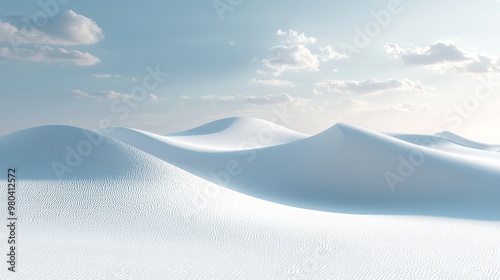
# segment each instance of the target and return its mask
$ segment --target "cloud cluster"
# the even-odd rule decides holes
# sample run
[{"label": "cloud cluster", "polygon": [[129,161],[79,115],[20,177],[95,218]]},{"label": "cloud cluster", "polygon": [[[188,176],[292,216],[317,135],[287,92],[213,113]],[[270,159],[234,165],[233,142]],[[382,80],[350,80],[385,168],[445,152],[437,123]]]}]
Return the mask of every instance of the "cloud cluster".
[{"label": "cloud cluster", "polygon": [[316,84],[318,89],[316,93],[327,91],[328,93],[339,94],[366,94],[379,93],[387,91],[415,91],[420,93],[424,93],[434,88],[426,86],[419,81],[415,81],[408,79],[391,79],[383,81],[372,79],[367,80],[324,80]]},{"label": "cloud cluster", "polygon": [[416,65],[422,65],[428,68],[441,72],[452,70],[453,71],[469,73],[500,72],[500,58],[489,55],[482,54],[462,49],[452,43],[437,42],[428,46],[421,47],[419,46],[408,48],[403,48],[396,44],[385,44],[384,46],[387,53],[392,58],[401,60],[407,64]]},{"label": "cloud cluster", "polygon": [[317,45],[317,39],[314,37],[308,37],[303,33],[293,30],[286,31],[278,30],[276,34],[281,37],[285,37],[281,44],[270,48],[273,57],[263,61],[265,66],[274,71],[274,76],[279,76],[285,72],[290,71],[318,71],[321,63],[331,60],[338,60],[346,58],[346,56],[338,53],[329,45],[323,47]]},{"label": "cloud cluster", "polygon": [[0,55],[11,59],[36,62],[61,63],[67,63],[82,66],[93,65],[101,61],[91,54],[74,50],[68,50],[61,47],[56,48],[48,46],[67,46],[95,44],[104,38],[102,30],[94,21],[71,10],[68,10],[55,15],[51,18],[42,26],[38,27],[32,23],[27,23],[18,19],[19,24],[4,22],[0,21],[0,42],[9,42],[11,47],[3,47]]}]

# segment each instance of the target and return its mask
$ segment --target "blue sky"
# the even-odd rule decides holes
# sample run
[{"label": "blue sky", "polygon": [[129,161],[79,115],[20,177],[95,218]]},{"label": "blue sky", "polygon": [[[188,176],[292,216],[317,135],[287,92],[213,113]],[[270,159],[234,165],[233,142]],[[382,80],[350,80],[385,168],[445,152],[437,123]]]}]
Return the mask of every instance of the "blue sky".
[{"label": "blue sky", "polygon": [[119,4],[62,0],[39,1],[0,1],[0,135],[37,125],[60,124],[96,129],[101,125],[126,126],[158,133],[176,132],[224,117],[247,116],[267,119],[305,133],[317,133],[341,121],[380,131],[415,133],[432,133],[448,130],[479,141],[500,143],[499,117],[500,97],[500,41],[498,37],[500,2],[495,0],[476,2],[461,0],[452,2],[438,1],[257,1],[236,0],[204,1],[123,1]]}]

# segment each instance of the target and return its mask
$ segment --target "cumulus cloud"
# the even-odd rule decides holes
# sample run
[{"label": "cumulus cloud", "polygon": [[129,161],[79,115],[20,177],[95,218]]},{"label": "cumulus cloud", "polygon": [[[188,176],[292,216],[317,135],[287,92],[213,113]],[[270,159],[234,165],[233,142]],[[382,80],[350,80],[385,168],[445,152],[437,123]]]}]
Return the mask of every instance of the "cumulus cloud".
[{"label": "cumulus cloud", "polygon": [[292,104],[297,106],[301,106],[307,104],[312,100],[305,98],[298,98],[290,96],[287,92],[275,95],[271,94],[262,96],[246,95],[231,95],[227,96],[215,95],[207,95],[196,98],[184,95],[180,97],[185,101],[210,102],[214,104],[223,103],[237,103],[255,105],[269,105],[288,104]]},{"label": "cumulus cloud", "polygon": [[[96,93],[87,93],[82,91],[78,89],[76,89],[72,91],[72,93],[75,98],[85,98],[98,100],[102,100],[131,99],[135,97],[131,94],[126,94],[111,90],[106,90],[100,91]],[[157,96],[149,92],[147,100],[152,101],[157,101],[161,99]]]},{"label": "cumulus cloud", "polygon": [[102,30],[94,21],[71,10],[67,10],[52,17],[41,27],[33,23],[26,23],[20,18],[13,17],[13,23],[5,22],[0,21],[0,42],[8,42],[13,46],[0,48],[0,56],[17,60],[36,62],[63,63],[68,63],[83,66],[93,65],[101,62],[98,58],[86,52],[50,47],[50,45],[68,46],[73,45],[87,45],[96,43],[104,37]]},{"label": "cumulus cloud", "polygon": [[57,63],[66,63],[81,66],[88,66],[96,64],[100,62],[98,58],[89,53],[75,50],[67,50],[63,48],[54,48],[47,46],[41,46],[33,49],[21,48],[10,48],[4,47],[0,48],[0,56],[3,57],[16,60],[36,62]]},{"label": "cumulus cloud", "polygon": [[452,70],[460,72],[474,73],[495,72],[500,72],[500,58],[465,50],[460,48],[452,43],[437,42],[425,47],[418,46],[409,48],[403,48],[396,44],[387,44],[384,46],[387,53],[392,58],[401,60],[407,64],[418,65],[422,65],[430,69],[442,72],[448,70]]},{"label": "cumulus cloud", "polygon": [[51,45],[60,45],[64,46],[75,45],[85,45],[97,43],[104,37],[102,30],[94,21],[84,16],[78,14],[71,10],[68,10],[59,14],[48,20],[46,25],[41,28],[36,28],[35,25],[21,26],[0,21],[0,41],[8,41],[15,45],[24,44]]},{"label": "cumulus cloud", "polygon": [[282,74],[283,72],[291,70],[298,70],[317,71],[319,66],[319,61],[317,55],[313,54],[308,48],[301,44],[290,46],[281,45],[273,47],[270,51],[274,54],[273,58],[264,60],[265,65],[269,68],[276,70],[274,74],[278,76]]},{"label": "cumulus cloud", "polygon": [[263,80],[255,79],[250,80],[254,83],[268,86],[285,87],[295,87],[295,83],[291,81],[287,80],[269,79]]},{"label": "cumulus cloud", "polygon": [[331,45],[323,46],[318,46],[316,37],[308,37],[303,33],[293,30],[284,31],[278,30],[276,35],[287,38],[281,44],[270,48],[270,51],[273,55],[273,57],[263,61],[265,66],[273,70],[274,70],[274,75],[278,76],[287,71],[318,71],[321,63],[331,60],[338,60],[346,58],[346,56],[336,52]]},{"label": "cumulus cloud", "polygon": [[[409,79],[391,79],[383,81],[372,79],[366,80],[324,80],[316,84],[318,88],[330,93],[339,94],[365,94],[378,93],[388,91],[416,91],[420,93],[424,93],[427,91],[434,89],[425,85],[418,81],[413,81]],[[324,91],[316,91],[320,93]]]}]

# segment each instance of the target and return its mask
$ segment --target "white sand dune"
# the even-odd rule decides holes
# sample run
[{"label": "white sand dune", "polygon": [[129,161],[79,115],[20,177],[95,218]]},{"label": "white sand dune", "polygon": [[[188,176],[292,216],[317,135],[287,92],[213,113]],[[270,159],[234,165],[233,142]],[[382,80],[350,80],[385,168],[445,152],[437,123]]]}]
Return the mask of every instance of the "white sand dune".
[{"label": "white sand dune", "polygon": [[[17,176],[18,229],[17,270],[15,274],[7,271],[5,262],[0,274],[0,279],[357,279],[500,279],[500,244],[497,240],[500,230],[498,219],[481,220],[399,215],[403,212],[393,207],[391,215],[377,215],[376,203],[363,208],[364,215],[322,212],[286,206],[245,195],[209,182],[158,158],[122,142],[78,128],[59,126],[46,126],[20,131],[0,138],[0,169],[15,167]],[[496,184],[487,181],[498,179],[495,166],[427,149],[397,139],[345,125],[338,125],[316,136],[288,141],[258,149],[253,161],[242,167],[243,171],[232,179],[253,171],[255,178],[248,174],[238,182],[269,182],[262,170],[273,168],[274,164],[265,164],[266,160],[292,168],[287,171],[277,167],[275,176],[289,176],[298,180],[297,172],[305,176],[315,169],[318,180],[331,180],[347,172],[340,180],[352,180],[352,190],[339,184],[323,189],[305,183],[303,194],[318,192],[314,197],[326,196],[336,191],[346,198],[341,208],[356,213],[361,201],[383,201],[392,204],[389,194],[403,202],[411,195],[416,195],[415,204],[421,203],[421,209],[440,201],[443,207],[474,206],[494,200]],[[386,186],[380,189],[365,184],[389,163],[375,161],[369,166],[366,161],[381,159],[396,155],[421,148],[426,154],[425,162],[406,181],[418,190],[411,190],[410,186],[396,186],[394,193]],[[252,154],[242,150],[209,150],[210,143],[204,143],[205,149],[191,151],[182,145],[178,147],[134,130],[117,129],[122,135],[138,141],[146,141],[146,146],[171,151],[163,155],[174,161],[184,156],[206,163],[217,163],[209,154],[226,160],[240,154],[235,160],[246,160]],[[476,191],[484,196],[473,194],[463,181],[468,175],[476,175]],[[254,188],[275,198],[282,187],[267,189],[257,184]],[[439,164],[449,164],[446,168],[435,170],[434,177],[425,177]],[[453,172],[462,172],[454,182],[459,184],[446,183]],[[58,175],[57,163],[72,170]],[[328,197],[318,201],[342,202],[340,198]],[[290,181],[293,190],[300,192],[299,183]],[[0,231],[0,237],[7,238],[7,230],[4,225]],[[3,195],[1,210],[6,213],[6,199]],[[233,188],[253,189],[248,184]],[[282,153],[297,153],[281,159]],[[313,196],[305,196],[304,201],[312,202]],[[449,198],[442,194],[448,188]],[[0,184],[7,184],[3,176]],[[327,149],[320,153],[318,147]]]},{"label": "white sand dune", "polygon": [[134,135],[146,135],[155,140],[166,143],[170,145],[189,150],[206,152],[217,151],[228,151],[245,150],[253,148],[260,148],[278,145],[291,142],[309,137],[309,135],[296,132],[273,123],[258,119],[252,118],[226,118],[189,130],[164,136],[158,135],[135,129],[121,128],[115,128],[112,134],[116,139],[127,138],[129,142],[139,141],[137,147],[145,138],[135,139]]},{"label": "white sand dune", "polygon": [[[354,213],[412,214],[492,219],[500,218],[500,154],[461,146],[460,152],[451,153],[449,148],[445,153],[442,144],[432,149],[409,143],[425,136],[400,136],[404,140],[344,124],[338,124],[319,134],[291,142],[248,150],[221,151],[217,148],[209,149],[216,144],[209,139],[203,143],[204,149],[191,149],[187,144],[190,140],[176,142],[168,137],[155,137],[150,134],[124,128],[118,128],[108,135],[208,180],[246,194],[288,205],[321,210]],[[248,135],[242,130],[231,130],[231,137],[242,139],[241,134]],[[263,121],[253,126],[267,127]],[[260,131],[253,128],[255,139]],[[267,137],[268,142],[272,142],[273,137]],[[196,134],[196,128],[189,133]],[[244,120],[248,123],[255,120]]]}]

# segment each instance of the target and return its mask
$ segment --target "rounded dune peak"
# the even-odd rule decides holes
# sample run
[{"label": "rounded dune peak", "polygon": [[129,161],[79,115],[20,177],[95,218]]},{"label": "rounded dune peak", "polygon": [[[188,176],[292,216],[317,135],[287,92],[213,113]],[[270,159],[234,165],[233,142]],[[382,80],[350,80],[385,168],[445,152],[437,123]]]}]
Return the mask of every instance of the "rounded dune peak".
[{"label": "rounded dune peak", "polygon": [[197,127],[192,129],[164,136],[135,129],[125,128],[115,128],[108,135],[119,140],[124,140],[128,144],[131,140],[135,143],[135,139],[146,136],[157,141],[171,145],[179,148],[202,151],[229,151],[244,150],[267,147],[285,144],[307,138],[309,135],[297,132],[272,122],[256,118],[244,117],[234,117],[217,120]]},{"label": "rounded dune peak", "polygon": [[80,179],[118,178],[123,177],[131,178],[150,168],[156,169],[154,161],[161,165],[161,161],[133,147],[109,137],[85,129],[62,125],[48,125],[25,129],[0,137],[0,155],[3,160],[0,163],[4,168],[17,166],[21,167],[24,178],[37,180]]},{"label": "rounded dune peak", "polygon": [[257,124],[257,123],[261,124],[266,121],[257,118],[247,117],[228,117],[230,118],[225,118],[217,120],[198,126],[194,128],[179,132],[170,134],[167,136],[186,136],[203,135],[217,133],[223,131],[227,129],[234,128],[242,125]]},{"label": "rounded dune peak", "polygon": [[191,136],[212,134],[231,131],[229,132],[233,134],[240,134],[244,131],[249,131],[254,132],[269,127],[273,127],[273,130],[278,131],[299,137],[300,136],[307,137],[308,135],[289,129],[277,123],[253,117],[228,117],[230,118],[219,119],[185,131],[169,134],[166,136]]}]

